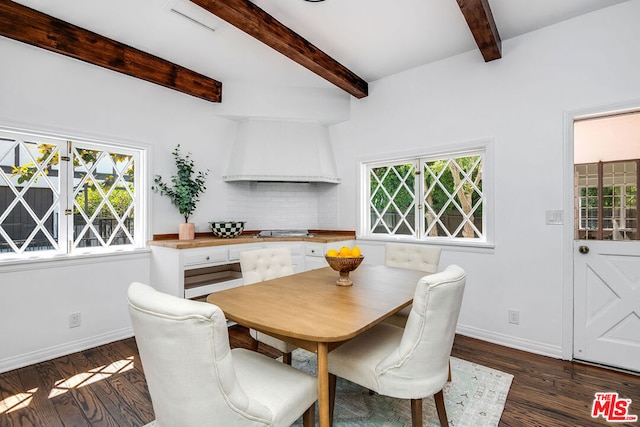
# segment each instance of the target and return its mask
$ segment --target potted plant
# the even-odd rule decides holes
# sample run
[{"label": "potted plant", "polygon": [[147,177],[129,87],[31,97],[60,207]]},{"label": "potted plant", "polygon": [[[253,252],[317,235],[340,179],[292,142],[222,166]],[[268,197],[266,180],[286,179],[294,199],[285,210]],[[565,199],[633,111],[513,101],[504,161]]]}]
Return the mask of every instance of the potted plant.
[{"label": "potted plant", "polygon": [[191,158],[191,152],[183,157],[180,153],[180,147],[179,143],[172,153],[174,157],[177,170],[177,174],[171,177],[172,187],[165,183],[160,175],[155,175],[154,180],[155,185],[151,187],[153,191],[169,197],[171,201],[178,209],[180,213],[184,216],[185,222],[179,225],[179,240],[190,240],[195,238],[195,225],[189,222],[189,217],[195,210],[200,195],[206,190],[205,181],[209,171],[210,170],[194,172],[194,162]]}]

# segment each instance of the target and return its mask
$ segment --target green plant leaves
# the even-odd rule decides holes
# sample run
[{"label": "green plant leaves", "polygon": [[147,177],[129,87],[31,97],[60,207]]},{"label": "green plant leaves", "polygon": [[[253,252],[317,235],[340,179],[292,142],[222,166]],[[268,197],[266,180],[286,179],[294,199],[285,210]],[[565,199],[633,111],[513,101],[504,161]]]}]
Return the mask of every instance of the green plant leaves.
[{"label": "green plant leaves", "polygon": [[171,202],[176,206],[187,222],[189,217],[195,210],[200,196],[206,189],[205,183],[209,170],[194,172],[195,166],[190,153],[185,156],[180,155],[180,146],[179,143],[172,153],[176,163],[177,174],[171,177],[172,187],[165,183],[160,175],[155,175],[154,180],[155,185],[152,186],[152,190],[170,198]]}]

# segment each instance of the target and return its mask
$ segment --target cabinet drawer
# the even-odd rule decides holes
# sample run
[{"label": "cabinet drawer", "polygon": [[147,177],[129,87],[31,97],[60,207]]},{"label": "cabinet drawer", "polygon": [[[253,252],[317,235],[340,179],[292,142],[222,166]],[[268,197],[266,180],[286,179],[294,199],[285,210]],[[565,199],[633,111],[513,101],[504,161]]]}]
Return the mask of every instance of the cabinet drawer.
[{"label": "cabinet drawer", "polygon": [[184,254],[184,265],[187,269],[193,266],[196,266],[204,264],[213,264],[227,261],[227,250],[209,250],[202,251],[190,251]]},{"label": "cabinet drawer", "polygon": [[307,244],[305,247],[305,255],[308,256],[318,257],[322,257],[325,255],[326,251],[326,245],[324,244],[319,243],[317,244]]}]

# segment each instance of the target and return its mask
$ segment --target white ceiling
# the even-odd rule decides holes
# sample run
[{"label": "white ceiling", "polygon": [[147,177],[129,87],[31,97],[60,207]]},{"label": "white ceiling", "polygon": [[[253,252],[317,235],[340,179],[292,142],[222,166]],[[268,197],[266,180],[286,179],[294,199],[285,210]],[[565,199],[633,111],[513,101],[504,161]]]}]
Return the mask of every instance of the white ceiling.
[{"label": "white ceiling", "polygon": [[[299,0],[254,0],[257,5],[362,78],[369,82],[424,64],[472,50],[478,51],[469,29],[455,0],[328,0],[316,3]],[[179,0],[111,0],[107,1],[85,0],[18,0],[22,4],[183,66],[223,82],[244,82],[277,86],[334,87],[328,82],[226,23],[222,23],[214,33],[170,11]],[[504,40],[583,14],[629,0],[489,0],[500,36]]]}]

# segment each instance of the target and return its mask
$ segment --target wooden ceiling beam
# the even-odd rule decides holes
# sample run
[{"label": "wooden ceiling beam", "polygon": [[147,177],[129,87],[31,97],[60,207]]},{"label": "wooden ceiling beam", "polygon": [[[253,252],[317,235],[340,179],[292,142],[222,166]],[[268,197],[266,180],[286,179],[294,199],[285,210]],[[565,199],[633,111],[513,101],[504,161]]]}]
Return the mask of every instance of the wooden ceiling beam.
[{"label": "wooden ceiling beam", "polygon": [[265,44],[357,98],[362,98],[368,96],[368,83],[362,79],[299,35],[281,23],[266,12],[248,0],[191,0],[196,4]]},{"label": "wooden ceiling beam", "polygon": [[213,102],[221,102],[222,83],[173,63],[45,14],[9,0],[0,0],[0,35],[93,64]]},{"label": "wooden ceiling beam", "polygon": [[502,57],[501,50],[501,40],[489,5],[488,0],[456,0],[459,6],[485,61],[488,62]]}]

